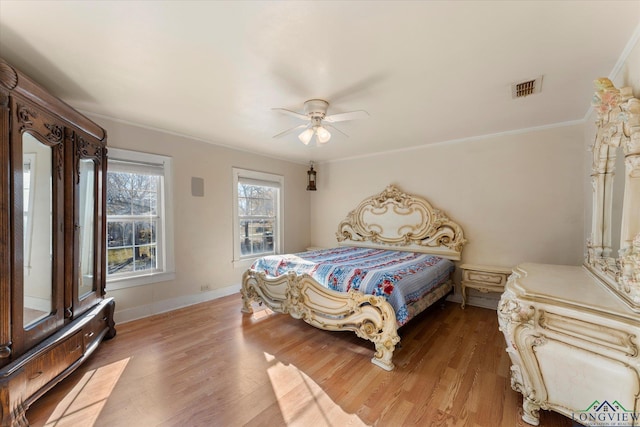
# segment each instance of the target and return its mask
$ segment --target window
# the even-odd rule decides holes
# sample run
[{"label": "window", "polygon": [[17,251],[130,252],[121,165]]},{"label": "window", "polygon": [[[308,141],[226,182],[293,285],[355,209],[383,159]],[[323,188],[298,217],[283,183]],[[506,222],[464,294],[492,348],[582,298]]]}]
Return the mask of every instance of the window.
[{"label": "window", "polygon": [[233,168],[234,186],[234,261],[250,259],[265,255],[279,253],[282,240],[282,199],[283,177],[278,175]]},{"label": "window", "polygon": [[171,195],[171,179],[172,167],[171,158],[158,155],[115,149],[109,149],[106,196],[107,202],[107,289],[115,289],[173,279],[173,245]]}]

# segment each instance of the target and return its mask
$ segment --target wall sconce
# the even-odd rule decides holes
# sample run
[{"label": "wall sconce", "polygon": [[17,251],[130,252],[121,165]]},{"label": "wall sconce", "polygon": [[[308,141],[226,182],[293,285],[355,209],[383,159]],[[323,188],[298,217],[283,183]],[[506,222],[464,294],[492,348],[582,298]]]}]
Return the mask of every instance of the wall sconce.
[{"label": "wall sconce", "polygon": [[307,172],[308,176],[308,180],[307,191],[316,191],[316,172],[313,168],[313,162],[310,162],[310,168]]}]

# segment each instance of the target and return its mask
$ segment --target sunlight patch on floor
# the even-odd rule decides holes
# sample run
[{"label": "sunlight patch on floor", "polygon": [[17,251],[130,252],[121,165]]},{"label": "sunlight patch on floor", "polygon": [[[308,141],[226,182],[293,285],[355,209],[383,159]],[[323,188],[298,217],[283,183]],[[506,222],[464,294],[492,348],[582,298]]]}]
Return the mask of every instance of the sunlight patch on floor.
[{"label": "sunlight patch on floor", "polygon": [[271,309],[265,308],[259,310],[255,310],[252,316],[254,320],[259,320],[267,317],[274,313]]},{"label": "sunlight patch on floor", "polygon": [[129,357],[102,367],[86,372],[74,387],[60,402],[56,407],[44,427],[87,426],[93,426],[101,411],[128,363]]},{"label": "sunlight patch on floor", "polygon": [[337,404],[331,398],[324,390],[307,375],[293,365],[286,365],[276,360],[274,356],[264,352],[266,360],[273,364],[267,370],[271,383],[279,405],[282,416],[288,426],[356,426],[367,426],[354,414],[348,414]]}]

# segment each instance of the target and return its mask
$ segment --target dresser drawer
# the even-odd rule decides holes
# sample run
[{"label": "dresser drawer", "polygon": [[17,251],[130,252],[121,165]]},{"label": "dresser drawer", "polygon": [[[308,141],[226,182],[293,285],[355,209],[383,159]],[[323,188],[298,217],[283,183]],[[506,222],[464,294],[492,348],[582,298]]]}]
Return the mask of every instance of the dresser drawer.
[{"label": "dresser drawer", "polygon": [[505,285],[507,276],[503,273],[499,273],[480,271],[469,270],[465,270],[463,276],[463,280],[475,282],[484,284]]},{"label": "dresser drawer", "polygon": [[77,360],[81,358],[84,352],[82,337],[81,332],[76,334],[61,342],[54,347],[37,357],[26,365],[25,368],[27,394],[30,394],[38,390],[61,373]]},{"label": "dresser drawer", "polygon": [[98,339],[98,337],[102,338],[104,332],[108,327],[107,321],[107,317],[102,312],[98,312],[96,316],[95,316],[83,327],[82,331],[84,342],[84,348],[86,349],[93,343]]}]

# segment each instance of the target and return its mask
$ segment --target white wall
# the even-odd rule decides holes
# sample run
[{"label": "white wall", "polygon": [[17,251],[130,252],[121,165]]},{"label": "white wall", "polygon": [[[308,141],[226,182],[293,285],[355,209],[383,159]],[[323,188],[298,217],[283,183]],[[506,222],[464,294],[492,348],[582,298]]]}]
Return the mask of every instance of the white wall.
[{"label": "white wall", "polygon": [[[234,150],[179,136],[113,121],[99,116],[90,117],[106,129],[108,134],[108,147],[112,147],[165,155],[173,158],[174,176],[174,222],[176,280],[107,292],[116,299],[116,321],[130,320],[239,291],[242,273],[247,266],[233,266],[232,199],[232,166],[283,175],[285,180],[284,189],[284,252],[302,251],[309,243],[309,194],[306,190],[306,175],[307,166]],[[192,197],[191,192],[191,177],[204,178],[204,197]],[[208,285],[212,291],[201,292],[202,285]]]},{"label": "white wall", "polygon": [[640,98],[640,25],[630,43],[633,45],[624,63],[618,72],[616,72],[612,79],[613,83],[618,87],[629,86],[633,88],[633,93],[636,98]]},{"label": "white wall", "polygon": [[581,264],[584,211],[583,176],[584,149],[582,124],[467,141],[427,145],[420,148],[357,159],[327,163],[318,166],[318,192],[311,195],[311,214],[312,244],[320,246],[334,246],[337,225],[361,199],[379,192],[388,184],[396,184],[404,191],[423,196],[461,225],[469,242],[463,251],[463,262],[511,267],[525,261],[562,264]]}]

